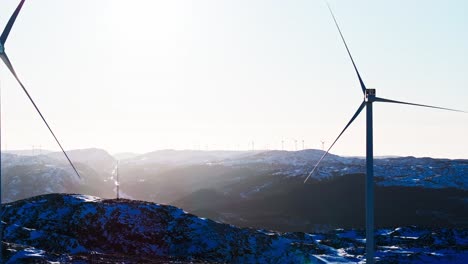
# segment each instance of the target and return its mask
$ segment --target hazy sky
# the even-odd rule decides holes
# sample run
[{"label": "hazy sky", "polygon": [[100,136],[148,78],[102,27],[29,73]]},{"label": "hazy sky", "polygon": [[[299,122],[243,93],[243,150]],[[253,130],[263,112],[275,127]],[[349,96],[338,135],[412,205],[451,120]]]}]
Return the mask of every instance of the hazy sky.
[{"label": "hazy sky", "polygon": [[[26,2],[6,44],[6,50],[21,78],[67,149],[94,147],[103,148],[113,153],[125,151],[143,152],[166,148],[185,149],[247,149],[253,140],[256,148],[280,148],[283,139],[287,149],[294,149],[294,139],[305,142],[306,148],[321,148],[320,139],[330,143],[346,124],[361,102],[362,96],[357,79],[324,1],[235,0],[157,1],[82,0],[78,1],[43,0]],[[366,85],[376,89],[379,96],[399,100],[468,110],[468,1],[370,1],[330,1]],[[464,114],[398,105],[374,104],[375,154],[468,158],[468,114]],[[58,149],[24,94],[2,63],[0,70],[2,97],[2,149],[22,149],[40,145],[48,149]],[[344,155],[365,155],[364,113],[349,129],[332,152]],[[0,3],[0,28],[4,26],[19,0],[5,0]]]}]

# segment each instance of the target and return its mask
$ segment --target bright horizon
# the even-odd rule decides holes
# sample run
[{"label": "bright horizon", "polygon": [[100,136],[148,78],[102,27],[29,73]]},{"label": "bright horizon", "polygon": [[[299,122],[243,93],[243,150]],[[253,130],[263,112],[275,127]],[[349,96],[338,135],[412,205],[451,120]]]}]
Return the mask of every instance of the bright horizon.
[{"label": "bright horizon", "polygon": [[[11,32],[5,48],[16,70],[66,149],[101,148],[113,153],[126,152],[143,153],[161,149],[251,150],[251,142],[255,141],[255,149],[281,149],[282,139],[286,150],[295,150],[295,139],[300,151],[304,139],[306,148],[322,149],[321,140],[328,146],[343,128],[361,103],[362,96],[356,76],[324,1],[176,1],[74,1],[45,0],[26,2]],[[329,1],[366,85],[377,90],[377,95],[396,100],[453,108],[468,111],[468,35],[464,33],[468,25],[468,2],[454,1],[396,1],[379,3],[371,1]],[[374,155],[379,156],[389,155],[446,158],[468,158],[468,114],[464,114],[416,107],[375,103],[374,108]],[[58,151],[57,146],[17,83],[3,64],[0,68],[0,82],[2,93],[2,149],[30,149],[34,146]],[[363,112],[332,149],[331,153],[347,156],[365,156],[365,120]],[[8,0],[1,3],[0,24],[1,30],[19,1]]]}]

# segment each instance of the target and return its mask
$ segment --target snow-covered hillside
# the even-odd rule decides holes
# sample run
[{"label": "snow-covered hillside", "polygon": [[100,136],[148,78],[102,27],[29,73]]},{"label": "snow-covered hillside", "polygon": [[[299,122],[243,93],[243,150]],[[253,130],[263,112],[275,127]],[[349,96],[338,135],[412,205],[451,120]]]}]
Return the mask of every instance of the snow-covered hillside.
[{"label": "snow-covered hillside", "polygon": [[[265,230],[243,229],[191,215],[176,207],[145,202],[124,200],[106,200],[91,196],[50,194],[3,205],[4,239],[6,263],[26,263],[59,262],[76,263],[91,262],[99,260],[103,263],[121,262],[132,263],[159,263],[154,261],[162,258],[164,263],[255,263],[354,263],[363,261],[364,244],[362,231],[350,230],[337,230],[324,234],[290,233],[278,233]],[[377,258],[383,262],[406,263],[460,263],[468,257],[466,246],[468,239],[468,230],[438,229],[427,230],[414,227],[402,228],[379,230],[377,237]]]},{"label": "snow-covered hillside", "polygon": [[82,150],[70,151],[70,156],[74,163],[82,178],[78,178],[69,164],[63,156],[63,153],[51,153],[44,155],[26,156],[6,153],[2,153],[2,196],[3,202],[9,202],[37,195],[50,193],[79,192],[90,194],[96,194],[107,197],[112,194],[112,190],[113,182],[105,182],[110,178],[115,161],[108,153],[102,150],[90,149]]},{"label": "snow-covered hillside", "polygon": [[[273,175],[292,177],[306,177],[324,152],[320,150],[310,150],[296,151],[220,151],[164,150],[147,153],[120,161],[122,168],[152,174],[169,169],[186,166],[201,165],[213,166],[213,165],[237,168],[246,168]],[[374,169],[378,184],[384,186],[402,186],[436,188],[456,188],[468,191],[468,160],[457,160],[405,157],[375,159]],[[329,154],[323,161],[312,177],[316,179],[327,179],[332,177],[358,173],[365,173],[365,159],[353,157],[345,157]],[[110,177],[117,160],[103,150],[98,149],[70,150],[69,155],[74,162],[86,165],[93,170],[103,178]],[[53,152],[46,155],[24,156],[9,154],[5,154],[2,166],[7,169],[12,166],[42,164],[52,167],[58,167],[69,172],[70,169],[61,152]],[[139,180],[143,180],[140,175],[134,175]]]},{"label": "snow-covered hillside", "polygon": [[[84,164],[96,171],[96,172],[104,174],[110,174],[114,167],[116,163],[116,159],[112,156],[106,151],[102,149],[92,148],[87,149],[83,149],[71,150],[67,151],[67,154],[73,162]],[[53,152],[46,155],[64,163],[69,163],[62,152]]]},{"label": "snow-covered hillside", "polygon": [[259,152],[237,151],[208,151],[186,150],[160,150],[136,156],[123,160],[122,162],[127,164],[136,165],[146,165],[155,164],[175,166],[181,166],[197,164],[207,164],[251,155],[253,153],[257,153]]},{"label": "snow-covered hillside", "polygon": [[13,154],[6,154],[2,153],[2,198],[3,202],[9,202],[28,197],[48,193],[60,193],[69,191],[71,189],[78,190],[74,186],[79,186],[83,183],[82,180],[78,179],[70,167],[46,155],[32,156],[21,156]]},{"label": "snow-covered hillside", "polygon": [[[389,158],[375,159],[374,164],[375,176],[379,178],[377,184],[384,186],[402,186],[436,188],[455,188],[468,190],[468,160],[455,160],[426,158],[404,157],[399,157],[395,158]],[[270,151],[234,159],[224,160],[217,164],[228,166],[257,168],[272,174],[290,177],[305,177],[312,169],[324,152],[317,150],[304,150],[295,152],[287,151]],[[322,162],[317,172],[312,175],[312,178],[321,179],[358,173],[365,173],[365,160],[361,158],[349,157],[345,157],[329,154]]]}]

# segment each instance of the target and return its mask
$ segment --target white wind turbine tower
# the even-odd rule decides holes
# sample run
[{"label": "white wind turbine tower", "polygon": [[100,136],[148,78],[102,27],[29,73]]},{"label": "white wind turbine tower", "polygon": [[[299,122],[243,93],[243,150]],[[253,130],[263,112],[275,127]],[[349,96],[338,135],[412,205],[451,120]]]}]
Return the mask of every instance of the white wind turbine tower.
[{"label": "white wind turbine tower", "polygon": [[115,181],[116,191],[116,198],[117,200],[120,199],[120,185],[119,172],[119,168],[120,162],[118,159],[117,162],[115,169],[115,173],[116,177]]},{"label": "white wind turbine tower", "polygon": [[353,66],[358,78],[363,95],[363,100],[354,115],[328,149],[319,160],[312,170],[305,179],[304,184],[312,174],[313,174],[317,167],[345,131],[357,117],[365,107],[366,109],[366,188],[366,196],[365,200],[366,206],[366,263],[374,263],[375,246],[374,241],[374,195],[373,162],[373,103],[376,102],[391,103],[409,105],[446,110],[467,113],[464,111],[427,105],[425,105],[405,102],[382,98],[376,96],[376,90],[367,88],[364,83],[352,57],[336,19],[330,7],[327,2],[328,7]]}]

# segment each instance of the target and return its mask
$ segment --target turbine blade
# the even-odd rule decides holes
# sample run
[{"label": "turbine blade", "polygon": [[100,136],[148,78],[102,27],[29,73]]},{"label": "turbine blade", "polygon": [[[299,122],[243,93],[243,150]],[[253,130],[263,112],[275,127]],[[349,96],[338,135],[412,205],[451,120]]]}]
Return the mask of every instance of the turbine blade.
[{"label": "turbine blade", "polygon": [[350,58],[356,73],[358,77],[363,94],[365,94],[366,87],[363,81],[355,63],[348,47],[340,28],[332,10],[328,2],[326,2],[327,5],[330,12],[332,16],[336,26],[338,30],[342,40],[344,44],[348,54]]},{"label": "turbine blade", "polygon": [[0,41],[2,45],[4,45],[7,39],[13,25],[23,5],[25,1],[26,0],[21,0],[21,1],[12,15],[9,20],[1,36],[0,37]]},{"label": "turbine blade", "polygon": [[375,97],[375,101],[378,102],[394,103],[401,104],[417,106],[431,108],[439,109],[444,110],[459,112],[468,113],[465,111],[459,110],[447,108],[440,107],[427,105],[419,104],[412,103],[399,101],[387,99],[383,98]]},{"label": "turbine blade", "polygon": [[7,53],[2,53],[0,56],[3,61],[9,69],[22,88],[25,93],[31,102],[43,121],[54,138],[56,142],[59,146],[63,153],[73,169],[77,176],[81,179],[81,177],[71,160],[67,154],[56,136],[49,125],[45,118],[28,92],[18,77],[9,59],[6,54]]},{"label": "turbine blade", "polygon": [[312,170],[308,175],[304,181],[305,184],[308,179],[313,173],[321,162],[329,152],[331,149],[341,136],[352,123],[357,117],[363,109],[365,107],[366,103],[363,101],[359,107],[356,112],[348,123],[335,140],[328,149],[322,156],[316,164]]}]

